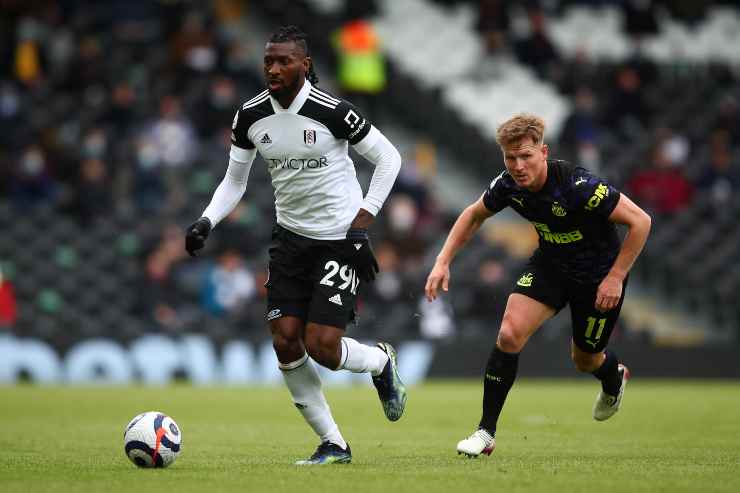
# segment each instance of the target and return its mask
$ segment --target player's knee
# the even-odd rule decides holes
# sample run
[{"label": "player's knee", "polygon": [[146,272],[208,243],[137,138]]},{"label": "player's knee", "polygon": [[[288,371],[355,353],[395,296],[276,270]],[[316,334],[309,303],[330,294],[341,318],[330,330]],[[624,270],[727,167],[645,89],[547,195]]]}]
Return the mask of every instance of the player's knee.
[{"label": "player's knee", "polygon": [[290,338],[283,334],[275,334],[274,332],[272,340],[274,350],[278,355],[295,353],[298,354],[304,352],[299,338]]},{"label": "player's knee", "polygon": [[301,341],[300,330],[288,325],[284,325],[272,324],[271,327],[273,347],[281,362],[286,359],[290,360],[292,357],[299,358],[304,354],[304,349]]},{"label": "player's knee", "polygon": [[308,353],[316,362],[325,367],[334,370],[339,366],[340,358],[338,348],[338,341],[333,337],[320,334],[315,336],[306,338],[306,349]]},{"label": "player's knee", "polygon": [[517,353],[522,350],[526,342],[526,337],[521,336],[521,331],[517,329],[516,323],[511,316],[504,315],[497,339],[497,346],[503,351],[509,353]]}]

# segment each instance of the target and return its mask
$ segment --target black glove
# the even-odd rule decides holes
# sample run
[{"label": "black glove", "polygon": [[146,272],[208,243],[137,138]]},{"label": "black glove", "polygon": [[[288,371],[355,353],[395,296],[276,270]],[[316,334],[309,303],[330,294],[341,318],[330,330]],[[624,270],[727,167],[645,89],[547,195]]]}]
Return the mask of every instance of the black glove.
[{"label": "black glove", "polygon": [[201,217],[186,229],[186,249],[190,255],[194,257],[197,256],[196,252],[205,246],[205,241],[209,234],[212,227],[211,221],[205,217]]},{"label": "black glove", "polygon": [[349,229],[346,236],[345,245],[345,254],[347,259],[354,268],[359,279],[366,282],[373,281],[379,271],[378,264],[371,247],[370,240],[366,229]]}]

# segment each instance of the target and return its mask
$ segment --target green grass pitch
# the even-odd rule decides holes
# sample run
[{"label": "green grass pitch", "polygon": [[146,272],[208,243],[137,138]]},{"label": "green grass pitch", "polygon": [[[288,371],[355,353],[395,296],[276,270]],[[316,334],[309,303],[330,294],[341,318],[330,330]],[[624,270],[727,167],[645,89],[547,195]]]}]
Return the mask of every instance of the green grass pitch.
[{"label": "green grass pitch", "polygon": [[[498,447],[492,456],[469,460],[455,454],[455,443],[473,430],[479,417],[481,386],[477,381],[444,381],[411,388],[406,414],[398,423],[387,423],[372,387],[329,388],[326,393],[341,429],[353,448],[353,464],[318,467],[296,467],[291,463],[310,454],[318,443],[282,388],[112,387],[0,387],[0,490],[4,492],[194,492],[346,492],[353,493],[562,491],[595,493],[740,491],[740,386],[739,382],[632,380],[628,386],[622,410],[608,422],[598,423],[591,418],[591,407],[599,386],[595,380],[520,380],[512,391],[499,424]],[[183,452],[172,467],[162,470],[139,470],[123,454],[123,428],[131,417],[146,410],[160,410],[174,417],[183,431]]]}]

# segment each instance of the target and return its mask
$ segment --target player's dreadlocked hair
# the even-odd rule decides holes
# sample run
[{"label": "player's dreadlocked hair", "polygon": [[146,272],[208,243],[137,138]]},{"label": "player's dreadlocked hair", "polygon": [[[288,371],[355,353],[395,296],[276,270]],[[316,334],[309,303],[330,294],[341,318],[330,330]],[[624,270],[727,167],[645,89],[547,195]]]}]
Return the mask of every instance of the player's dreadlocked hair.
[{"label": "player's dreadlocked hair", "polygon": [[[295,25],[280,26],[271,36],[268,42],[275,43],[294,42],[303,49],[306,57],[310,56],[307,40],[308,40],[308,35]],[[313,63],[311,60],[308,72],[306,76],[310,83],[314,85],[318,84],[319,80],[314,70]]]}]

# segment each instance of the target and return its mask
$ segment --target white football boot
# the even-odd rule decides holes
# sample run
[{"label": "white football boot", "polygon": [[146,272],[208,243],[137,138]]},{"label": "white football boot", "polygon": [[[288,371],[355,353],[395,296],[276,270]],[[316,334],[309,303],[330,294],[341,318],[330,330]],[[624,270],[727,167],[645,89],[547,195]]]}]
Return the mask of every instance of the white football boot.
[{"label": "white football boot", "polygon": [[621,378],[621,385],[618,395],[614,396],[603,392],[603,390],[599,392],[593,410],[593,416],[596,421],[603,421],[608,419],[612,416],[619,410],[627,382],[630,377],[630,373],[627,367],[620,363],[618,366],[618,371]]},{"label": "white football boot", "polygon": [[476,457],[481,454],[490,455],[495,448],[495,439],[489,432],[484,429],[478,429],[471,436],[457,443],[457,449],[458,455],[463,454],[469,457]]}]

